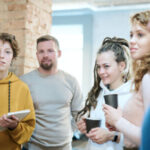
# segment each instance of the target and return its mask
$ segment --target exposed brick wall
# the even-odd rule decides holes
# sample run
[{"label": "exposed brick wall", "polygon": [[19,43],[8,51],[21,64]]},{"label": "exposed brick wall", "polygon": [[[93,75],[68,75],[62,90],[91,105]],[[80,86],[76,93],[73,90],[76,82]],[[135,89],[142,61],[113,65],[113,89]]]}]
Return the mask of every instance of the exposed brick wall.
[{"label": "exposed brick wall", "polygon": [[41,36],[41,35],[50,33],[51,23],[51,0],[0,0],[0,32],[6,32],[14,34],[19,43],[19,46],[21,50],[18,58],[13,63],[12,68],[11,66],[11,71],[15,72],[17,75],[21,75],[32,70],[37,67],[36,52],[36,41],[37,37]]}]

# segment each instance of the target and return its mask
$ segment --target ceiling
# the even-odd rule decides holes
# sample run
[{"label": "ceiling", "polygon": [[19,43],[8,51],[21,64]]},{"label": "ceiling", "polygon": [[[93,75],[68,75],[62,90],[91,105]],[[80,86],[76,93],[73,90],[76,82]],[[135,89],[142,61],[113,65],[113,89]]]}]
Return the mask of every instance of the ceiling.
[{"label": "ceiling", "polygon": [[59,10],[72,9],[87,8],[96,9],[100,9],[101,7],[116,6],[133,5],[143,4],[148,3],[150,4],[150,0],[53,0],[53,2],[52,9],[55,10]]}]

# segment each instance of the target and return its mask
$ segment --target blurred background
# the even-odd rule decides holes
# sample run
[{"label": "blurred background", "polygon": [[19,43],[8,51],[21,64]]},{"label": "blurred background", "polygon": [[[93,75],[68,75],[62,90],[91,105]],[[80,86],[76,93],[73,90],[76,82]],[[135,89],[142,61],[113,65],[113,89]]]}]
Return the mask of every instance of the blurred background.
[{"label": "blurred background", "polygon": [[52,23],[51,34],[55,36],[60,41],[60,45],[62,52],[62,56],[60,59],[60,68],[61,68],[74,75],[78,80],[80,84],[85,98],[86,98],[87,93],[91,87],[93,82],[93,68],[94,66],[96,53],[102,42],[104,38],[108,36],[111,37],[115,37],[113,36],[125,38],[129,41],[130,25],[130,16],[134,13],[138,11],[146,10],[150,9],[150,1],[148,0],[88,0],[53,0],[52,7]]},{"label": "blurred background", "polygon": [[70,73],[76,77],[82,89],[83,93],[85,99],[88,92],[92,85],[93,81],[93,70],[96,53],[101,44],[101,43],[106,36],[113,37],[115,36],[125,38],[129,40],[130,25],[130,21],[129,19],[132,14],[138,11],[146,10],[150,9],[150,0],[0,0],[0,32],[8,32],[14,34],[19,42],[19,44],[21,51],[18,58],[13,63],[11,70],[14,73],[19,76],[23,74],[31,71],[36,68],[38,65],[36,57],[36,39],[40,36],[44,34],[51,34],[59,40],[60,44],[60,48],[62,51],[62,57],[60,58],[59,65],[60,69],[62,69]]},{"label": "blurred background", "polygon": [[[80,85],[83,92],[84,100],[93,84],[93,69],[95,61],[96,54],[104,38],[108,36],[111,37],[115,37],[113,36],[129,39],[130,27],[130,16],[137,11],[150,10],[150,0],[52,0],[0,0],[0,32],[8,32],[14,34],[19,42],[20,49],[20,53],[18,58],[14,61],[10,71],[14,72],[15,74],[19,76],[25,73],[29,72],[37,67],[38,65],[36,57],[36,39],[40,36],[44,34],[51,34],[59,40],[60,44],[60,48],[62,51],[62,56],[59,61],[59,68],[64,70],[76,77]],[[82,141],[79,145],[78,141],[73,143],[74,150],[78,149],[85,146],[87,140],[84,136]],[[80,138],[79,132],[75,132],[75,138]]]},{"label": "blurred background", "polygon": [[[96,53],[98,50],[102,42],[105,37],[115,37],[113,36],[124,38],[128,40],[130,39],[130,16],[136,12],[146,10],[150,10],[150,1],[148,0],[88,0],[53,0],[52,9],[52,23],[51,34],[58,38],[62,52],[62,56],[59,62],[59,66],[64,70],[75,76],[78,80],[82,89],[85,100],[89,90],[93,84],[93,73],[94,65],[96,57]],[[73,149],[76,150],[81,150],[85,149],[87,141],[86,136],[82,135],[78,132],[74,132]]]}]

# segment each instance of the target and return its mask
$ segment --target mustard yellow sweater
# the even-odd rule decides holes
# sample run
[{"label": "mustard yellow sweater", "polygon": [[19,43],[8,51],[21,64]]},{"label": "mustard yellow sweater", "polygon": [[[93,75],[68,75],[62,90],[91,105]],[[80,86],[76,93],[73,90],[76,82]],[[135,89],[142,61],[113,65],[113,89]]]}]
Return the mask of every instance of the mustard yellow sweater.
[{"label": "mustard yellow sweater", "polygon": [[9,73],[7,77],[1,80],[0,81],[0,117],[3,115],[8,113],[10,109],[10,112],[13,112],[26,109],[30,109],[31,111],[23,120],[19,122],[18,126],[13,130],[5,129],[7,130],[1,131],[0,132],[0,149],[5,150],[20,150],[21,148],[21,144],[26,142],[30,139],[30,135],[31,136],[35,126],[35,114],[32,100],[29,89],[28,88],[26,84],[20,80],[17,76],[12,73]]}]

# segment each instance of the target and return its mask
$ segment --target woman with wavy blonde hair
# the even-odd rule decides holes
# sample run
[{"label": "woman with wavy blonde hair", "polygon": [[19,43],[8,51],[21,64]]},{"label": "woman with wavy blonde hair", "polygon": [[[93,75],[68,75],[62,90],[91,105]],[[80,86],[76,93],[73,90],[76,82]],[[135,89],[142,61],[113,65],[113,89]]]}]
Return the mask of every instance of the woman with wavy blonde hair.
[{"label": "woman with wavy blonde hair", "polygon": [[[118,102],[120,107],[123,108],[125,103],[127,99],[131,97],[130,88],[131,90],[131,82],[130,80],[131,76],[131,72],[130,68],[131,68],[129,48],[128,42],[125,39],[113,37],[114,38],[106,37],[97,53],[97,57],[95,62],[94,73],[94,84],[92,88],[88,94],[88,96],[86,100],[85,107],[79,112],[78,117],[82,119],[78,122],[78,127],[81,132],[85,134],[89,139],[87,147],[87,150],[109,150],[111,147],[111,150],[122,150],[123,148],[123,139],[120,133],[118,132],[111,132],[106,128],[105,123],[105,119],[104,114],[102,110],[102,105],[104,102],[104,95],[107,94],[118,94]],[[101,126],[97,128],[93,128],[88,134],[86,131],[85,118],[83,118],[87,116],[93,119],[101,119]]]},{"label": "woman with wavy blonde hair", "polygon": [[150,101],[150,95],[149,91],[150,87],[150,11],[143,11],[145,12],[141,12],[137,13],[131,17],[131,26],[132,24],[130,35],[131,39],[130,40],[130,52],[133,59],[134,81],[135,87],[135,91],[131,99],[126,105],[123,111],[123,114],[120,113],[120,111],[113,108],[107,105],[104,105],[104,109],[107,124],[108,124],[116,128],[116,130],[121,132],[124,134],[125,138],[129,140],[138,147],[140,145],[141,137],[141,126],[143,118],[143,115],[145,111],[149,105]]}]

